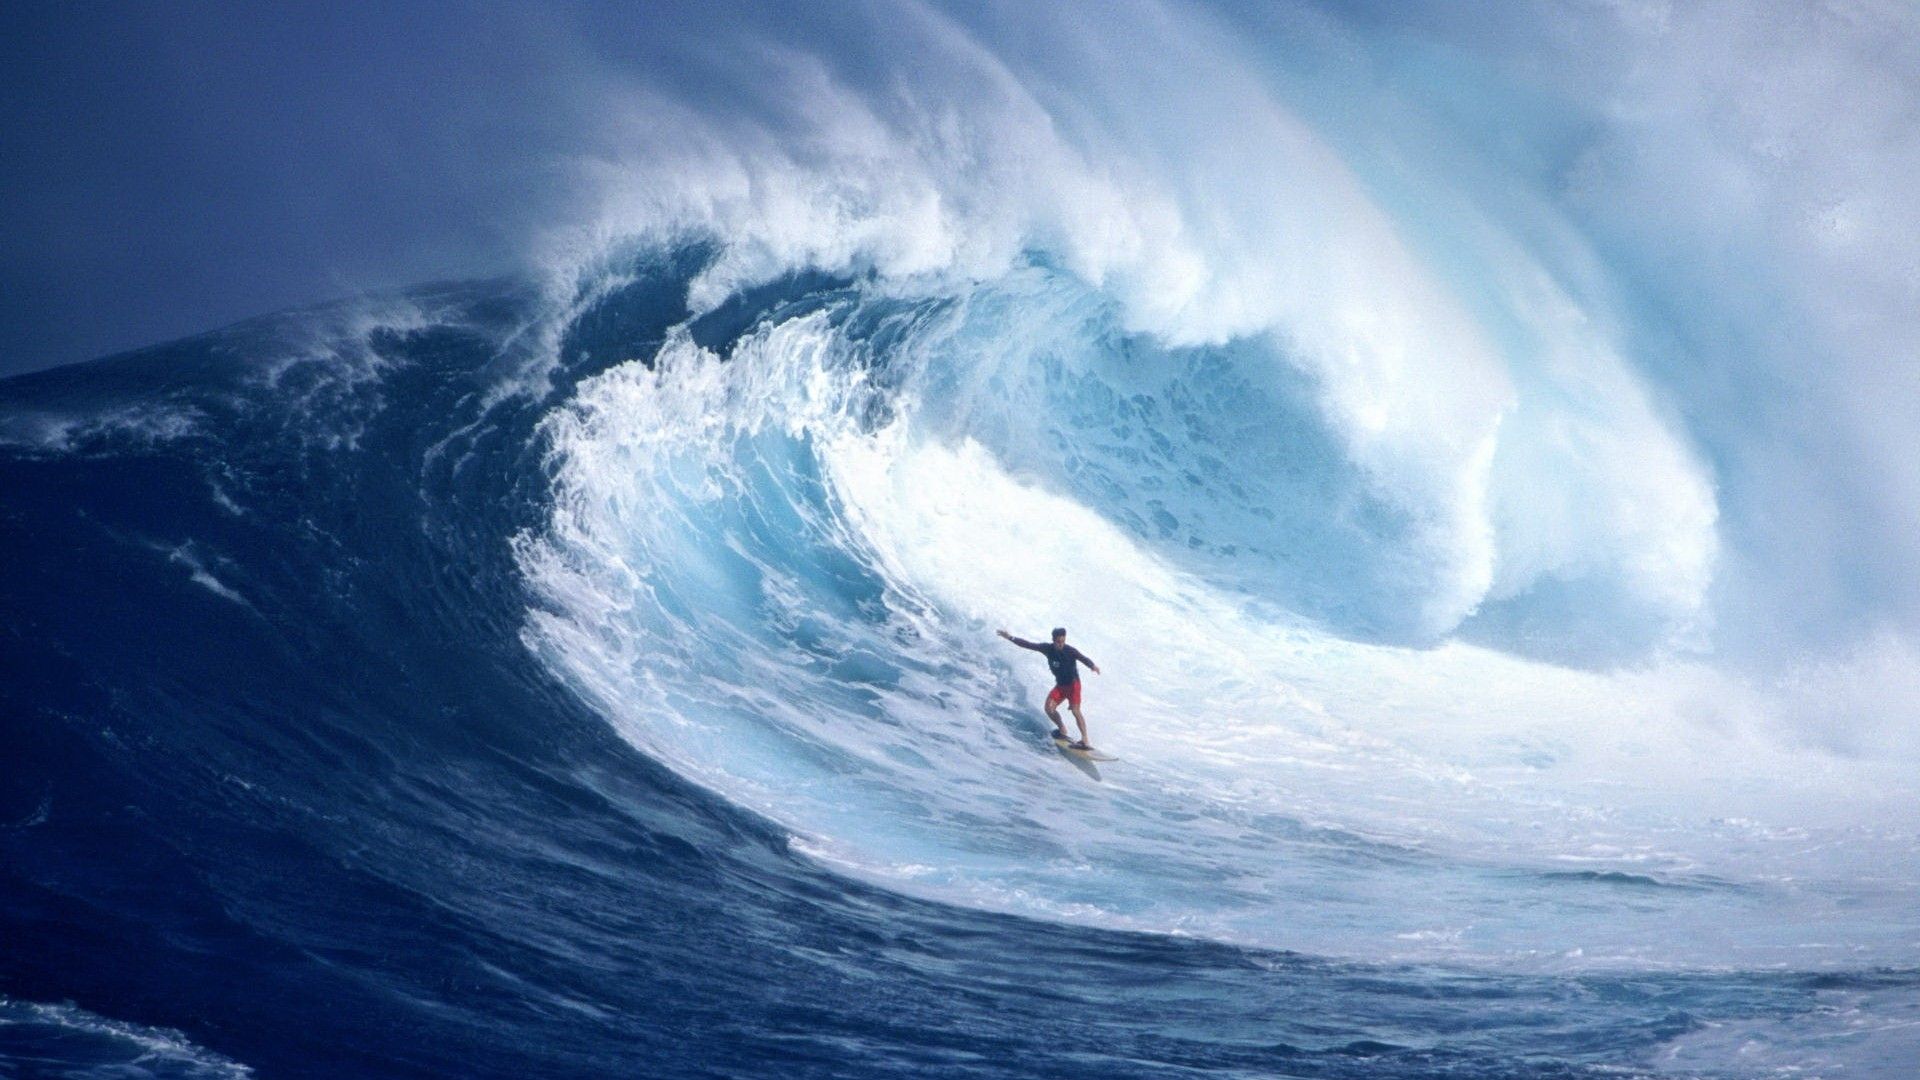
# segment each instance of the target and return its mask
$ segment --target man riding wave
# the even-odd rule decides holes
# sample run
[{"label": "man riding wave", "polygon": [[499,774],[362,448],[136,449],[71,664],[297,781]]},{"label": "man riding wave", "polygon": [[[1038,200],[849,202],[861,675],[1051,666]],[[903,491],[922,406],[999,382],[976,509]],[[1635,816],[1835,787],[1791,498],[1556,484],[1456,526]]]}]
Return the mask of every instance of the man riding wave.
[{"label": "man riding wave", "polygon": [[1054,628],[1051,644],[1031,642],[1011,636],[1004,628],[996,632],[999,636],[1022,648],[1042,653],[1046,656],[1056,684],[1045,700],[1044,711],[1055,727],[1057,737],[1064,741],[1070,738],[1057,707],[1063,699],[1067,702],[1079,728],[1080,739],[1069,744],[1075,749],[1091,751],[1086,720],[1081,709],[1082,694],[1078,666],[1083,663],[1097,675],[1101,669],[1087,656],[1066,643],[1066,628]]}]

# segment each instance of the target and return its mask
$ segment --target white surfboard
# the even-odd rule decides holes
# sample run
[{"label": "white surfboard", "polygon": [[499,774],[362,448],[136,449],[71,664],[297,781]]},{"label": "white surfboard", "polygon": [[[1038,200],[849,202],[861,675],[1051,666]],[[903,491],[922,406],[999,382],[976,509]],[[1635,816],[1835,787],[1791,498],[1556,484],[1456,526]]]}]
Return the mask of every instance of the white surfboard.
[{"label": "white surfboard", "polygon": [[1096,748],[1079,749],[1073,746],[1071,740],[1055,735],[1051,737],[1057,748],[1066,753],[1086,760],[1098,762],[1114,762],[1120,760]]}]

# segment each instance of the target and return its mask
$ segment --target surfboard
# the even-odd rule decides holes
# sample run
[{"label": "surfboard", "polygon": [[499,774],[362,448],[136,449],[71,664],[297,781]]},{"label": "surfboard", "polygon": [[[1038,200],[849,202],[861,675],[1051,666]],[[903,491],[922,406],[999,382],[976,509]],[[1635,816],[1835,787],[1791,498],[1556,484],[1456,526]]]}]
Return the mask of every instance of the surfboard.
[{"label": "surfboard", "polygon": [[1051,738],[1057,748],[1068,754],[1090,761],[1101,762],[1114,762],[1120,760],[1096,748],[1079,749],[1072,746],[1071,741],[1055,735]]}]

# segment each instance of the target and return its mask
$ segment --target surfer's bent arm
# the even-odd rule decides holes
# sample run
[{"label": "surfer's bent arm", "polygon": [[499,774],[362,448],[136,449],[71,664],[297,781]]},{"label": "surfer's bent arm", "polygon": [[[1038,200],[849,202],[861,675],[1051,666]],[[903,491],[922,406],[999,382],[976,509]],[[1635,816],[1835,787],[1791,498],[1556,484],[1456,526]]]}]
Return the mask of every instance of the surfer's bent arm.
[{"label": "surfer's bent arm", "polygon": [[1078,662],[1083,663],[1097,674],[1100,674],[1100,669],[1098,665],[1083,653],[1076,649],[1073,650],[1075,658]]}]

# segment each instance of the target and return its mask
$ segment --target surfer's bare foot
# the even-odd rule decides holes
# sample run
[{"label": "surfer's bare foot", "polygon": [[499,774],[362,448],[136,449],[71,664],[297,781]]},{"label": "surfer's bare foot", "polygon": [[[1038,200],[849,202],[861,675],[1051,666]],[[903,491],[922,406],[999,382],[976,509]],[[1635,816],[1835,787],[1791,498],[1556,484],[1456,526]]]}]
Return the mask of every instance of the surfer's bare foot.
[{"label": "surfer's bare foot", "polygon": [[1078,740],[1071,743],[1072,749],[1085,750],[1091,750],[1092,748],[1089,743],[1084,740]]}]

